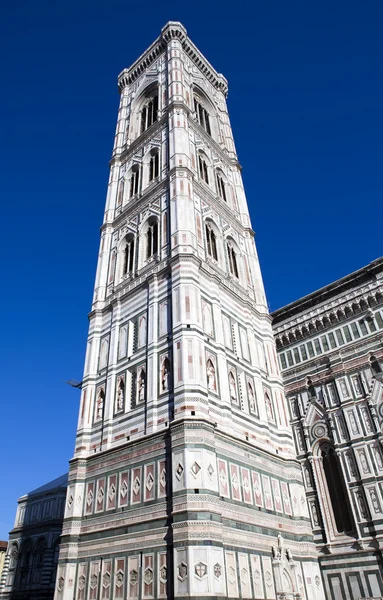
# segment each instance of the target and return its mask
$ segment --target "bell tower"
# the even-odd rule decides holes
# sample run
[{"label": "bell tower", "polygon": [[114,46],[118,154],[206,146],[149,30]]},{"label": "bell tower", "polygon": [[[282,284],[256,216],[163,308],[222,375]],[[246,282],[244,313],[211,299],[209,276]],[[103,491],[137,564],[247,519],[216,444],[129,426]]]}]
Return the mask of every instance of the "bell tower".
[{"label": "bell tower", "polygon": [[55,600],[93,600],[179,598],[249,598],[320,599],[324,597],[299,463],[296,459],[257,253],[226,103],[227,83],[192,43],[181,23],[171,21],[141,57],[118,77],[120,101],[100,245],[85,364],[75,450],[71,464]]}]

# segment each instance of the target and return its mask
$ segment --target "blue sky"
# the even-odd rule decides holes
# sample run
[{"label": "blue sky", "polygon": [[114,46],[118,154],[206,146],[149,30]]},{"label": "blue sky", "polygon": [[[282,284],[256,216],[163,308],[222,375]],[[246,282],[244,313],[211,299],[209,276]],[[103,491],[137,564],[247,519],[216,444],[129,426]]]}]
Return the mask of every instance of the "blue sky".
[{"label": "blue sky", "polygon": [[2,91],[1,97],[2,233],[0,237],[3,276],[1,361],[3,368],[0,445],[3,486],[0,503],[0,539],[5,539],[12,525],[18,496],[65,472],[73,451],[79,394],[63,382],[72,377],[81,380],[85,345],[108,172],[118,105],[116,76],[145,50],[168,20],[181,20],[195,44],[229,81],[229,108],[269,302],[273,310],[368,263],[381,255],[383,122],[382,36],[383,6],[382,1],[337,0],[316,2],[276,0],[192,3],[160,2],[130,3],[119,0],[20,1],[3,3],[0,24]]}]

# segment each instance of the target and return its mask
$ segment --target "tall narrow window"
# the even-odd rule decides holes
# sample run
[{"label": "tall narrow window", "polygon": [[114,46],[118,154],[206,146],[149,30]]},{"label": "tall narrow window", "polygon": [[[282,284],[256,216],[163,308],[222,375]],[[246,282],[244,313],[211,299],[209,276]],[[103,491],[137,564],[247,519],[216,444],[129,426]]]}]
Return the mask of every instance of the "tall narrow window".
[{"label": "tall narrow window", "polygon": [[333,511],[336,526],[338,533],[349,532],[352,530],[352,522],[346,495],[344,488],[342,475],[339,467],[338,460],[333,449],[330,445],[322,446],[322,452],[323,467]]},{"label": "tall narrow window", "polygon": [[216,178],[217,182],[217,188],[219,197],[223,199],[226,203],[227,201],[226,192],[225,188],[225,184],[220,174],[217,174]]},{"label": "tall narrow window", "polygon": [[210,226],[206,224],[206,229],[207,249],[209,256],[213,258],[217,261],[218,261],[217,247],[216,242],[216,237],[214,232]]},{"label": "tall narrow window", "polygon": [[159,176],[159,152],[154,150],[150,157],[149,168],[149,181],[151,181],[157,177]]},{"label": "tall narrow window", "polygon": [[228,254],[229,264],[230,273],[236,277],[237,278],[239,278],[236,253],[233,247],[229,244],[227,244],[227,250]]},{"label": "tall narrow window", "polygon": [[124,253],[124,260],[123,273],[124,275],[133,273],[134,267],[134,238],[131,234],[127,239],[125,248]]},{"label": "tall narrow window", "polygon": [[197,99],[194,99],[194,107],[198,123],[202,126],[209,135],[211,135],[210,120],[209,115],[205,108],[202,105]]},{"label": "tall narrow window", "polygon": [[121,179],[119,185],[117,200],[117,206],[119,206],[121,205],[123,201],[124,187],[124,181],[125,180]]},{"label": "tall narrow window", "polygon": [[132,171],[130,179],[130,192],[129,196],[132,197],[135,195],[139,192],[140,176],[140,168],[138,165],[134,165],[132,169]]},{"label": "tall narrow window", "polygon": [[149,224],[147,232],[147,258],[150,258],[158,253],[158,221],[156,220]]},{"label": "tall narrow window", "polygon": [[205,160],[199,152],[198,158],[199,170],[199,174],[202,179],[208,184],[209,184],[208,171],[207,164]]},{"label": "tall narrow window", "polygon": [[158,95],[154,95],[150,100],[149,99],[141,111],[141,134],[147,129],[157,120],[158,112]]}]

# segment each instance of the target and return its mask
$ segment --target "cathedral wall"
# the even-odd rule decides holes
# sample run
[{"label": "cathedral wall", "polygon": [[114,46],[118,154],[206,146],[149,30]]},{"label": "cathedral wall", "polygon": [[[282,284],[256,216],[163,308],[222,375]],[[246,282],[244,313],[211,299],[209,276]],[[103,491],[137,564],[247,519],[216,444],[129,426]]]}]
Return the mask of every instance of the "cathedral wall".
[{"label": "cathedral wall", "polygon": [[383,525],[383,452],[382,448],[383,400],[382,374],[383,354],[381,347],[383,320],[382,259],[321,290],[305,307],[305,299],[298,301],[302,307],[301,312],[293,305],[274,313],[280,364],[290,410],[297,455],[302,468],[315,541],[320,551],[320,560],[328,598],[349,600],[383,595],[383,583],[380,539]]}]

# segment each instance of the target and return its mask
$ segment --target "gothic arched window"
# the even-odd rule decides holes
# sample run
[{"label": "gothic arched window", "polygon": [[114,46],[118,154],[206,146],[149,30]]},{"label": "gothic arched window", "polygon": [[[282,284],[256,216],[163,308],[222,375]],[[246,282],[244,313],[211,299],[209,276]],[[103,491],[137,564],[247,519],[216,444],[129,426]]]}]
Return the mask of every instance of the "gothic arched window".
[{"label": "gothic arched window", "polygon": [[141,110],[141,119],[140,132],[143,133],[147,129],[157,120],[158,116],[158,94],[154,94],[151,98],[147,100],[145,104]]},{"label": "gothic arched window", "polygon": [[212,359],[208,358],[206,365],[207,381],[208,390],[215,392],[217,391],[216,372],[214,364]]},{"label": "gothic arched window", "polygon": [[134,237],[132,234],[129,234],[126,239],[126,243],[124,252],[123,275],[132,274],[134,270],[134,252],[135,248]]},{"label": "gothic arched window", "polygon": [[146,234],[146,258],[148,259],[154,256],[158,253],[158,223],[157,218],[149,222],[148,228]]},{"label": "gothic arched window", "polygon": [[161,392],[165,392],[169,390],[170,388],[169,382],[170,372],[170,362],[168,358],[169,357],[164,357],[161,364]]},{"label": "gothic arched window", "polygon": [[132,168],[131,176],[130,177],[130,181],[129,196],[130,198],[136,195],[139,191],[140,181],[140,177],[141,169],[139,165],[134,165]]},{"label": "gothic arched window", "polygon": [[227,245],[227,249],[229,264],[230,273],[237,278],[239,278],[239,274],[238,270],[237,259],[236,253],[233,247],[229,242]]},{"label": "gothic arched window", "polygon": [[96,411],[96,417],[95,415],[96,420],[99,420],[103,418],[104,411],[105,397],[105,393],[103,388],[101,387],[98,392],[97,398]]},{"label": "gothic arched window", "polygon": [[208,169],[207,164],[205,159],[201,153],[198,154],[198,159],[199,173],[200,177],[205,183],[209,184]]},{"label": "gothic arched window", "polygon": [[249,403],[249,407],[251,412],[257,412],[257,408],[256,395],[254,391],[253,386],[251,382],[247,382],[247,392]]},{"label": "gothic arched window", "polygon": [[227,202],[227,198],[226,194],[225,183],[220,173],[217,173],[216,177],[218,194],[220,198]]},{"label": "gothic arched window", "polygon": [[218,261],[217,246],[216,241],[216,237],[215,233],[211,227],[208,223],[205,227],[206,232],[207,246],[208,255],[217,261]]},{"label": "gothic arched window", "polygon": [[158,150],[154,150],[151,154],[149,162],[149,182],[158,177],[159,175],[159,154]]},{"label": "gothic arched window", "polygon": [[118,380],[116,398],[116,412],[119,412],[123,410],[124,406],[125,391],[125,387],[124,378],[121,376]]},{"label": "gothic arched window", "polygon": [[119,206],[123,203],[124,187],[124,179],[121,179],[119,183],[117,199],[117,206]]},{"label": "gothic arched window", "polygon": [[198,99],[194,98],[194,107],[198,123],[200,124],[209,135],[211,135],[210,121],[209,114]]},{"label": "gothic arched window", "polygon": [[321,447],[321,453],[323,468],[328,489],[334,516],[336,528],[339,533],[344,533],[349,532],[353,529],[351,517],[340,466],[336,455],[334,449],[329,443]]}]

